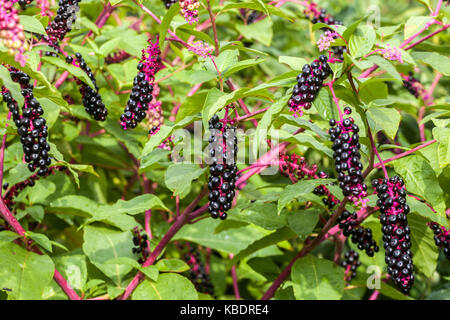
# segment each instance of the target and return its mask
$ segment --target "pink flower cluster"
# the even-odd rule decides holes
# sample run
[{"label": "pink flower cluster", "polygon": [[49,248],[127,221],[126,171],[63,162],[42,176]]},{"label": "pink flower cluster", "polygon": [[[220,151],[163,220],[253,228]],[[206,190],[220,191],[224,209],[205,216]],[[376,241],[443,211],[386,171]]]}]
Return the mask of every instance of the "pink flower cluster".
[{"label": "pink flower cluster", "polygon": [[331,45],[335,40],[338,36],[338,34],[337,33],[333,31],[328,30],[323,34],[321,34],[320,38],[317,42],[318,47],[321,52],[329,49]]},{"label": "pink flower cluster", "polygon": [[382,49],[377,49],[376,51],[380,52],[387,60],[394,61],[398,61],[401,63],[403,63],[402,55],[400,50],[398,49],[400,48],[392,47],[388,44],[386,44],[386,47]]},{"label": "pink flower cluster", "polygon": [[25,66],[27,56],[24,55],[24,53],[29,47],[24,33],[22,25],[20,25],[17,10],[13,7],[14,1],[4,0],[0,0],[0,39],[3,42],[4,46],[8,48],[8,54],[15,56],[15,60],[20,63],[21,67]]},{"label": "pink flower cluster", "polygon": [[198,9],[201,3],[197,0],[180,0],[179,3],[180,3],[181,11],[186,21],[191,25],[197,22],[198,22]]},{"label": "pink flower cluster", "polygon": [[189,50],[202,57],[207,58],[205,57],[210,57],[214,49],[207,44],[202,41],[195,41],[197,42],[187,44],[189,45],[188,51]]},{"label": "pink flower cluster", "polygon": [[142,50],[141,62],[144,66],[141,71],[145,73],[145,79],[151,83],[155,82],[154,81],[154,74],[161,69],[161,65],[159,57],[161,53],[159,46],[158,38],[153,44],[150,39],[148,39],[149,46]]}]

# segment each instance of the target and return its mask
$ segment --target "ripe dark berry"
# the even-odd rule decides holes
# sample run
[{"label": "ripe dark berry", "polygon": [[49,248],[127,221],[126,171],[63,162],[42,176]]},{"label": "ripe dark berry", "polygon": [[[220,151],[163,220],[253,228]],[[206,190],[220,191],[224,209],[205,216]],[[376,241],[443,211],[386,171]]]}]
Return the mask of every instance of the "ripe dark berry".
[{"label": "ripe dark berry", "polygon": [[59,0],[59,9],[57,10],[57,14],[53,20],[46,28],[47,37],[46,35],[43,40],[47,41],[54,46],[57,46],[58,42],[64,38],[66,34],[72,30],[72,26],[77,16],[76,13],[80,10],[78,4],[81,0]]},{"label": "ripe dark berry", "polygon": [[428,225],[433,231],[435,235],[434,234],[434,239],[436,246],[440,247],[443,251],[446,258],[450,260],[450,230],[434,222],[429,222]]},{"label": "ripe dark berry", "polygon": [[352,118],[346,118],[341,121],[330,120],[330,127],[329,132],[331,141],[333,141],[332,148],[335,151],[333,157],[335,160],[335,165],[338,175],[339,185],[345,196],[356,204],[363,203],[368,200],[364,198],[367,196],[367,187],[364,182],[364,178],[361,170],[362,166],[360,160],[359,147],[360,149],[359,136],[357,132],[359,129],[357,125],[353,123]]},{"label": "ripe dark berry", "polygon": [[178,2],[178,0],[162,0],[166,8],[168,9],[174,4]]},{"label": "ripe dark berry", "polygon": [[344,279],[348,285],[356,276],[358,274],[356,273],[357,269],[361,264],[359,260],[359,255],[356,251],[352,250],[348,250],[344,255],[344,259],[340,264],[345,270],[345,274]]},{"label": "ripe dark berry", "polygon": [[236,128],[228,125],[223,125],[218,116],[214,115],[209,121],[209,127],[211,134],[209,141],[209,154],[211,158],[210,171],[210,175],[208,183],[210,204],[209,205],[209,211],[212,217],[224,220],[227,216],[226,212],[231,208],[232,202],[235,194],[234,190],[235,186],[237,169],[236,165],[237,151],[237,145]]},{"label": "ripe dark berry", "polygon": [[382,227],[384,246],[386,250],[386,262],[389,266],[388,271],[395,285],[407,295],[414,281],[412,254],[410,250],[411,244],[409,233],[410,231],[406,216],[409,211],[409,207],[406,203],[406,192],[404,188],[403,180],[397,176],[390,179],[377,179],[372,182],[372,186],[374,187],[379,199],[377,202],[381,213],[380,220]]},{"label": "ripe dark berry", "polygon": [[210,295],[214,293],[214,288],[210,280],[209,274],[201,257],[199,247],[188,247],[188,253],[184,254],[184,259],[186,263],[190,266],[190,270],[188,272],[188,276],[194,285],[197,291]]},{"label": "ripe dark berry", "polygon": [[[149,46],[142,50],[142,57],[137,67],[138,72],[134,79],[132,92],[123,113],[120,118],[120,123],[125,130],[128,128],[135,128],[147,115],[146,111],[149,110],[149,104],[153,98],[152,94],[154,89],[153,85],[155,73],[161,68],[159,60],[160,51],[158,41],[152,43],[149,39]],[[155,134],[161,123],[158,119],[161,113],[156,113],[159,115],[158,118],[152,118],[152,129],[151,128],[149,134]]]},{"label": "ripe dark berry", "polygon": [[149,255],[148,241],[147,243],[148,238],[147,234],[145,234],[143,230],[141,230],[137,227],[136,227],[132,230],[133,236],[132,240],[135,247],[132,248],[133,255],[134,254],[139,255],[139,257],[138,262],[141,264],[146,261],[146,260]]},{"label": "ripe dark berry", "polygon": [[303,112],[303,108],[307,110],[311,108],[312,103],[320,89],[324,80],[332,73],[332,71],[327,62],[327,57],[322,55],[311,63],[311,65],[307,64],[303,66],[302,71],[297,77],[297,85],[294,86],[292,95],[288,103],[291,112],[294,112],[294,117],[302,116]]}]

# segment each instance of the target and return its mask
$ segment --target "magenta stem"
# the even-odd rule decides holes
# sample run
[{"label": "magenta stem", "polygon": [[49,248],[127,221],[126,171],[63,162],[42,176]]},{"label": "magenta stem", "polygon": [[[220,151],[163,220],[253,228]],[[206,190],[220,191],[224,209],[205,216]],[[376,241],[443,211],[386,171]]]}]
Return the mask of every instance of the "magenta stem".
[{"label": "magenta stem", "polygon": [[[231,268],[231,273],[232,277],[234,294],[236,299],[236,300],[240,300],[240,296],[238,284],[238,280],[236,271],[236,267],[234,264]],[[230,253],[229,256],[230,259],[233,259],[233,254]]]},{"label": "magenta stem", "polygon": [[328,88],[329,87],[333,97],[333,100],[337,108],[339,115],[340,121],[344,120],[343,119],[343,114],[339,105],[339,100],[336,96],[334,91],[333,86],[334,81],[330,81],[332,82],[327,83]]},{"label": "magenta stem", "polygon": [[383,161],[381,159],[379,163],[374,164],[374,168],[379,168],[384,166],[384,164],[388,163],[395,160],[403,157],[413,153],[416,151],[426,147],[438,141],[434,139],[433,139],[419,146],[402,153],[390,158]]},{"label": "magenta stem", "polygon": [[449,28],[450,26],[450,24],[446,24],[448,25],[445,25],[441,28],[426,36],[412,44],[403,50],[408,50],[417,45],[421,43],[439,33]]}]

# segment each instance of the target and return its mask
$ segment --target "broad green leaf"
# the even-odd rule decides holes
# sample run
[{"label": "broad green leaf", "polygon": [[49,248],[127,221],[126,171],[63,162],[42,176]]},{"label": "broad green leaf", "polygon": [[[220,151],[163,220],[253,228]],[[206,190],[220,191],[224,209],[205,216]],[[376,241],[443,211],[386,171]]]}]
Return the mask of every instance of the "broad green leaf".
[{"label": "broad green leaf", "polygon": [[273,24],[271,19],[264,19],[249,25],[237,24],[236,29],[246,38],[250,40],[256,40],[268,47],[272,44],[273,32],[272,28]]},{"label": "broad green leaf", "polygon": [[324,120],[337,119],[338,115],[337,107],[336,106],[333,101],[332,97],[328,89],[324,88],[322,88],[317,95],[313,102],[313,106],[315,107],[319,114]]},{"label": "broad green leaf", "polygon": [[173,259],[162,259],[158,261],[155,265],[161,273],[162,272],[184,272],[190,269],[189,265],[188,265],[183,261],[179,259],[175,259],[171,258]]},{"label": "broad green leaf", "polygon": [[19,107],[23,106],[24,102],[24,98],[21,93],[21,89],[19,84],[15,82],[12,81],[10,74],[8,69],[2,65],[0,65],[0,84],[5,86],[10,92],[12,96],[17,103],[18,103]]},{"label": "broad green leaf", "polygon": [[438,148],[438,152],[439,164],[440,168],[443,168],[449,164],[450,164],[450,128],[443,128],[435,127],[432,132],[434,137],[439,143]]},{"label": "broad green leaf", "polygon": [[288,223],[290,228],[299,236],[300,240],[304,240],[314,229],[319,219],[319,215],[322,210],[315,208],[309,208],[302,210],[297,210],[288,213],[287,218],[288,216]]},{"label": "broad green leaf", "polygon": [[33,252],[28,251],[17,245],[12,243],[0,243],[0,273],[0,281],[2,289],[6,288],[10,290],[8,294],[15,299],[20,300],[41,300],[46,286],[50,284],[54,273],[54,264],[48,255],[39,255]]},{"label": "broad green leaf", "polygon": [[32,16],[23,15],[19,15],[19,20],[25,31],[27,31],[39,34],[45,34],[46,32],[42,24],[39,20]]},{"label": "broad green leaf", "polygon": [[162,18],[159,34],[159,44],[162,49],[163,47],[167,31],[169,29],[171,21],[180,10],[180,6],[179,3],[173,3],[167,13],[165,13],[163,20]]},{"label": "broad green leaf", "polygon": [[189,193],[192,185],[193,180],[198,179],[206,170],[206,168],[201,168],[195,164],[181,163],[175,163],[168,168],[165,173],[165,182],[167,187],[172,191],[174,196],[180,195],[183,197]]},{"label": "broad green leaf", "polygon": [[378,55],[372,55],[367,58],[367,60],[368,60],[379,66],[380,68],[384,70],[398,81],[402,81],[402,79],[400,75],[393,64],[389,61],[382,57]]},{"label": "broad green leaf", "polygon": [[279,62],[288,65],[292,70],[301,71],[304,64],[305,65],[307,63],[305,59],[296,57],[286,56],[279,56],[278,59]]},{"label": "broad green leaf", "polygon": [[416,194],[431,204],[438,214],[445,216],[445,211],[446,207],[444,202],[443,191],[441,188],[433,170],[428,162],[418,155],[414,155],[395,160],[388,165],[394,165],[394,170],[404,179],[407,191]]},{"label": "broad green leaf", "polygon": [[449,76],[450,74],[450,60],[447,56],[441,55],[435,52],[414,52],[413,51],[412,56],[414,59],[422,62],[429,65],[436,70],[444,75]]},{"label": "broad green leaf", "polygon": [[249,59],[241,61],[240,61],[229,68],[227,70],[223,75],[225,77],[227,77],[241,70],[252,67],[261,63],[265,61],[267,59],[257,58],[255,59]]},{"label": "broad green leaf", "polygon": [[400,114],[397,110],[393,108],[381,107],[371,107],[367,112],[367,119],[371,128],[373,133],[376,133],[383,130],[390,139],[394,139],[396,135],[400,122],[401,118]]},{"label": "broad green leaf", "polygon": [[331,261],[318,258],[310,254],[297,260],[292,267],[291,278],[293,282],[294,294],[298,300],[338,300],[342,297],[344,290],[344,269]]},{"label": "broad green leaf", "polygon": [[49,239],[46,235],[39,233],[35,233],[30,231],[26,231],[25,235],[30,238],[34,241],[40,246],[46,250],[52,252],[52,245]]},{"label": "broad green leaf", "polygon": [[91,88],[95,88],[94,83],[93,85],[92,81],[84,71],[80,68],[73,65],[67,63],[63,60],[60,58],[54,57],[44,56],[40,59],[43,61],[48,62],[62,69],[63,70],[67,71],[72,75],[76,77],[86,84],[90,86]]},{"label": "broad green leaf", "polygon": [[135,290],[132,295],[132,300],[198,300],[198,295],[193,284],[186,278],[175,273],[164,273],[166,274],[161,274],[156,282],[149,280],[144,280]]},{"label": "broad green leaf", "polygon": [[273,230],[278,229],[284,227],[287,223],[287,216],[283,211],[279,216],[277,213],[277,209],[276,204],[259,201],[254,202],[250,202],[237,206],[229,211],[229,216],[226,220],[233,221],[240,221],[248,223],[252,223],[265,229],[269,230]]},{"label": "broad green leaf", "polygon": [[373,46],[375,42],[376,38],[376,34],[372,26],[366,25],[359,25],[349,39],[349,49],[352,57],[357,58],[361,57],[369,53]]},{"label": "broad green leaf", "polygon": [[56,267],[61,273],[71,286],[72,288],[80,290],[84,287],[87,281],[88,277],[88,273],[86,261],[86,256],[81,254],[67,254],[65,255],[59,256],[54,259]]},{"label": "broad green leaf", "polygon": [[131,271],[133,267],[122,264],[107,264],[106,262],[114,258],[118,258],[122,257],[135,259],[132,252],[133,243],[132,240],[132,233],[129,231],[122,232],[103,227],[91,226],[86,226],[84,229],[84,237],[83,250],[93,264],[114,282],[117,286],[124,286],[123,279],[126,274]]}]

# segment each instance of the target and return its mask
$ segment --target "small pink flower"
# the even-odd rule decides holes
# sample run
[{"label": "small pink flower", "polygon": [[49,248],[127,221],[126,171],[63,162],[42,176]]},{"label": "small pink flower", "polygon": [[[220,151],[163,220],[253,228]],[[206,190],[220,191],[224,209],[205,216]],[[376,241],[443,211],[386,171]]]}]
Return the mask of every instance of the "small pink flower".
[{"label": "small pink flower", "polygon": [[318,47],[321,52],[329,49],[331,45],[335,40],[338,36],[338,34],[329,30],[320,36],[320,38],[317,42]]},{"label": "small pink flower", "polygon": [[205,57],[210,57],[212,52],[213,52],[214,48],[211,47],[207,44],[201,41],[195,41],[197,42],[187,44],[189,45],[188,51],[189,50],[202,57],[207,58]]},{"label": "small pink flower", "polygon": [[19,22],[19,17],[17,11],[12,5],[17,1],[0,0],[0,39],[3,42],[4,46],[8,48],[8,54],[15,56],[15,60],[20,63],[22,67],[25,66],[27,56],[24,55],[24,53],[28,48],[28,44],[22,26]]},{"label": "small pink flower", "polygon": [[197,22],[198,22],[198,11],[197,9],[199,8],[200,4],[198,0],[180,0],[179,3],[180,3],[181,11],[186,21],[191,25]]},{"label": "small pink flower", "polygon": [[377,51],[381,53],[387,60],[394,61],[398,61],[402,63],[403,63],[401,51],[398,49],[400,48],[392,47],[388,44],[385,45],[387,46],[383,49],[378,49]]}]

